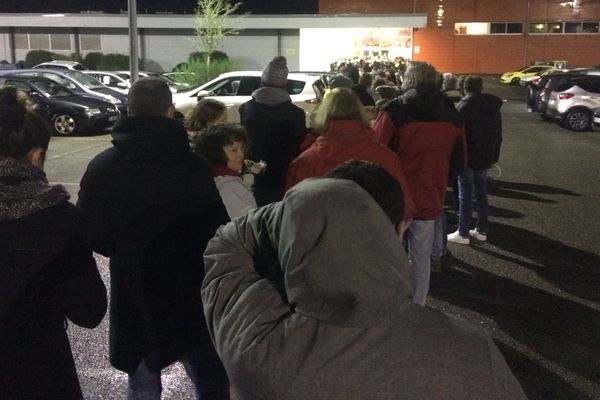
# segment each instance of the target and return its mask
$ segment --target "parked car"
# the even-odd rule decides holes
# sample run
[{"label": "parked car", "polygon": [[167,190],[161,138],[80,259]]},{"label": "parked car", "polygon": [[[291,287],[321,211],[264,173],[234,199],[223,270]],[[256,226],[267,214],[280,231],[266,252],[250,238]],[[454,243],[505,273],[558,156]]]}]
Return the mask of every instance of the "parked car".
[{"label": "parked car", "polygon": [[115,105],[109,102],[89,97],[80,96],[61,84],[47,78],[26,76],[12,76],[0,76],[0,87],[11,86],[25,92],[36,106],[36,112],[49,122],[55,134],[63,136],[74,135],[84,131],[100,131],[112,127],[120,117],[120,113]]},{"label": "parked car", "polygon": [[87,70],[82,72],[86,74],[97,80],[106,86],[114,90],[127,95],[130,87],[130,81],[122,76],[114,72],[110,71],[105,71]]},{"label": "parked car", "polygon": [[36,76],[51,79],[67,87],[77,94],[84,96],[93,97],[101,100],[108,101],[116,105],[122,115],[127,115],[127,96],[107,87],[100,82],[80,71],[72,70],[63,70],[63,71],[43,69],[26,69],[24,70],[0,71],[0,75]]},{"label": "parked car", "polygon": [[75,61],[63,60],[55,60],[53,61],[40,63],[32,68],[36,69],[40,68],[45,69],[69,70],[84,70],[89,69],[83,64]]},{"label": "parked car", "polygon": [[551,74],[559,73],[563,72],[567,72],[570,70],[564,69],[555,68],[551,68],[544,71],[543,71],[537,75],[532,75],[525,77],[519,79],[519,84],[523,86],[527,86],[534,82],[538,81],[541,77]]},{"label": "parked car", "polygon": [[[175,80],[170,79],[162,74],[157,72],[147,71],[139,71],[139,77],[150,77],[163,80],[168,84],[170,88],[172,93],[175,93],[180,90],[184,90],[189,88],[189,85],[179,83],[174,81]],[[130,71],[114,71],[115,74],[124,79],[130,84],[131,79],[130,75]]]},{"label": "parked car", "polygon": [[[240,122],[239,109],[240,105],[251,99],[252,92],[261,87],[261,79],[262,71],[236,71],[222,74],[216,78],[194,89],[174,94],[173,99],[177,112],[184,116],[190,111],[201,98],[211,98],[220,101],[226,105],[229,122]],[[321,100],[325,91],[325,85],[318,74],[313,75],[296,73],[290,73],[288,77],[287,90],[291,97],[293,103],[305,111],[307,120],[310,113]]]},{"label": "parked car", "polygon": [[516,71],[503,73],[500,78],[500,82],[514,85],[518,85],[521,78],[523,78],[534,75],[539,75],[544,72],[555,67],[552,65],[532,65],[520,69]]},{"label": "parked car", "polygon": [[578,70],[571,70],[566,72],[547,75],[539,84],[539,88],[533,108],[540,112],[543,118],[546,118],[545,112],[551,93],[556,90],[560,86],[566,84],[573,78],[584,77],[587,75],[573,72]]},{"label": "parked car", "polygon": [[545,112],[546,117],[557,120],[569,129],[576,131],[583,131],[591,129],[593,121],[593,110],[600,107],[600,76],[585,76],[581,77],[571,78],[551,93],[548,102]]}]

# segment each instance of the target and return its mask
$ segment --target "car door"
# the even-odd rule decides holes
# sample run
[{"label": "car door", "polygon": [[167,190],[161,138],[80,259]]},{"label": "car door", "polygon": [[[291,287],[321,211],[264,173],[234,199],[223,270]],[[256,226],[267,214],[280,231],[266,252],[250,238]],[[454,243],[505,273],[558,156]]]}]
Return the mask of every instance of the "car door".
[{"label": "car door", "polygon": [[8,78],[4,82],[4,86],[9,86],[14,87],[19,90],[27,94],[31,102],[35,103],[35,110],[38,115],[45,119],[49,119],[50,115],[51,115],[53,110],[49,101],[45,98],[43,94],[39,92],[29,84],[20,80],[16,80]]},{"label": "car door", "polygon": [[239,108],[242,104],[250,100],[253,91],[261,87],[261,80],[260,76],[232,76],[217,81],[208,87],[204,88],[209,94],[205,97],[220,101],[227,107],[228,122],[240,122]]}]

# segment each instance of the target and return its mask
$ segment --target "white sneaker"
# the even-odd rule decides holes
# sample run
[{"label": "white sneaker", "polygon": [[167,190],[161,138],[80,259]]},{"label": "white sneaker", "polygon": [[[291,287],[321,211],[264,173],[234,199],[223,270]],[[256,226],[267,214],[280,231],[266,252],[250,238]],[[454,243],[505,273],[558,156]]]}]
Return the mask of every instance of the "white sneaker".
[{"label": "white sneaker", "polygon": [[487,240],[487,236],[485,233],[481,233],[476,229],[474,229],[469,231],[469,236],[473,237],[478,240],[484,242]]},{"label": "white sneaker", "polygon": [[463,237],[460,235],[458,230],[453,233],[447,235],[447,241],[453,243],[459,244],[463,244],[467,245],[471,243],[469,237]]}]

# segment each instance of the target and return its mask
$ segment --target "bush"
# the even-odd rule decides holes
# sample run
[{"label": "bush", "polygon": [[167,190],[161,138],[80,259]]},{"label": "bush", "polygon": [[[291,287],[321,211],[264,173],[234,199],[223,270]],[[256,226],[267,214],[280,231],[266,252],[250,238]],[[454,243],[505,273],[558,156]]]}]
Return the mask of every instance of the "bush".
[{"label": "bush", "polygon": [[25,65],[27,68],[31,68],[34,66],[44,62],[48,62],[53,60],[53,53],[45,50],[30,50],[26,55],[25,61]]},{"label": "bush", "polygon": [[129,70],[129,56],[123,54],[111,53],[103,56],[97,66],[98,69],[103,70],[111,71],[118,70]]},{"label": "bush", "polygon": [[99,52],[91,52],[87,54],[86,54],[84,58],[83,62],[86,66],[92,70],[97,70],[100,64],[104,57],[103,53]]},{"label": "bush", "polygon": [[208,67],[204,60],[196,60],[192,59],[185,63],[179,64],[173,71],[181,74],[173,75],[170,78],[180,83],[184,83],[193,86],[198,86],[214,78],[223,73],[240,69],[239,63],[233,60],[228,59],[222,60],[213,60]]},{"label": "bush", "polygon": [[[216,50],[212,53],[211,58],[211,62],[214,61],[219,61],[228,60],[228,57],[226,53]],[[188,61],[205,61],[206,59],[206,52],[194,52],[189,55]]]}]

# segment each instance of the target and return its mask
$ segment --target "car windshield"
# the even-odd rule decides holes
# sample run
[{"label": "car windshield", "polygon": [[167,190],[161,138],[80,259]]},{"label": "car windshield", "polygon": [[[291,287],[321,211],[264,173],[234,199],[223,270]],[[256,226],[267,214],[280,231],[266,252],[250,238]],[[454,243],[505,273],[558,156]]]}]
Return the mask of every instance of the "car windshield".
[{"label": "car windshield", "polygon": [[105,87],[101,82],[97,80],[86,74],[79,71],[75,71],[69,70],[71,71],[65,71],[64,73],[78,82],[87,88],[92,90],[101,88]]},{"label": "car windshield", "polygon": [[48,79],[41,79],[37,80],[33,80],[30,82],[40,90],[49,96],[52,97],[70,96],[74,94],[72,91],[63,85],[52,80]]}]

